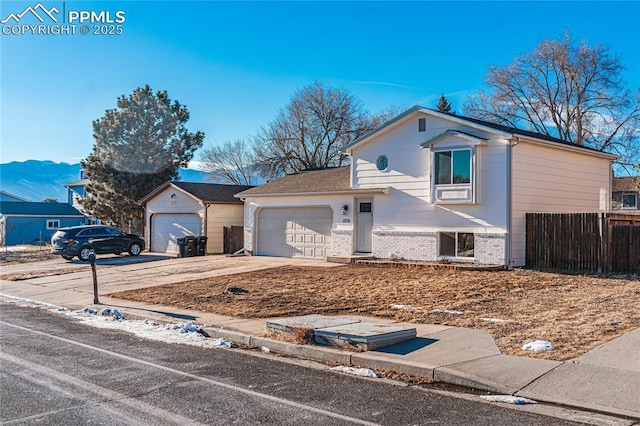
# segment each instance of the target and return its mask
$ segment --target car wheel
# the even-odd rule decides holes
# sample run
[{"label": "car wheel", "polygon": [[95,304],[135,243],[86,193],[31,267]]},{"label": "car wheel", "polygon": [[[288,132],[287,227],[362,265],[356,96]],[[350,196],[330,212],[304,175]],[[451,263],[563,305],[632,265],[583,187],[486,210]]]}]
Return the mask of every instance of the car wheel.
[{"label": "car wheel", "polygon": [[135,242],[131,244],[128,249],[128,253],[132,256],[137,256],[141,253],[142,249],[142,248],[141,244]]},{"label": "car wheel", "polygon": [[68,260],[72,260],[73,258],[73,256],[63,255],[61,255],[63,259]]},{"label": "car wheel", "polygon": [[90,255],[93,249],[89,246],[83,246],[78,252],[78,258],[82,261],[88,261]]}]

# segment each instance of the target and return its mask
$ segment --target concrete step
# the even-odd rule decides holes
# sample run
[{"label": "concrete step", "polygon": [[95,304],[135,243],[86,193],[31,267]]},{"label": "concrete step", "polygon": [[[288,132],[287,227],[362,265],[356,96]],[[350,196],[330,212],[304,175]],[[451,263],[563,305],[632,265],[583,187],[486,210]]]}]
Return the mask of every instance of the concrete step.
[{"label": "concrete step", "polygon": [[314,335],[315,342],[322,345],[335,346],[355,349],[361,351],[369,351],[388,346],[416,338],[416,329],[403,327],[399,326],[367,323],[354,323],[315,330]]},{"label": "concrete step", "polygon": [[362,323],[358,320],[313,314],[303,316],[270,320],[265,323],[270,335],[298,338],[303,333],[317,344],[328,346],[334,346],[354,349],[360,351],[368,351],[416,338],[416,329],[386,324]]},{"label": "concrete step", "polygon": [[372,260],[375,258],[369,254],[354,254],[349,256],[328,256],[326,259],[327,262],[333,263],[350,264],[360,260]]}]

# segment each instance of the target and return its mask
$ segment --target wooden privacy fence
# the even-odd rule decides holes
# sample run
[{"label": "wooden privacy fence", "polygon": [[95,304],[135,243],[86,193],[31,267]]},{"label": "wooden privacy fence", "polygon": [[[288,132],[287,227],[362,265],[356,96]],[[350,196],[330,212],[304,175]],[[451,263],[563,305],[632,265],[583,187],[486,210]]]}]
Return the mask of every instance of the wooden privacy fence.
[{"label": "wooden privacy fence", "polygon": [[564,214],[526,213],[526,266],[533,269],[593,273],[597,272],[618,273],[640,273],[640,226],[624,225],[610,225],[606,214],[590,213]]},{"label": "wooden privacy fence", "polygon": [[604,270],[608,272],[629,273],[640,274],[640,226],[622,225],[613,225],[608,228],[609,233],[608,237],[609,261]]},{"label": "wooden privacy fence", "polygon": [[242,226],[225,226],[223,229],[223,252],[226,254],[231,254],[235,253],[240,250],[244,247],[244,232]]}]

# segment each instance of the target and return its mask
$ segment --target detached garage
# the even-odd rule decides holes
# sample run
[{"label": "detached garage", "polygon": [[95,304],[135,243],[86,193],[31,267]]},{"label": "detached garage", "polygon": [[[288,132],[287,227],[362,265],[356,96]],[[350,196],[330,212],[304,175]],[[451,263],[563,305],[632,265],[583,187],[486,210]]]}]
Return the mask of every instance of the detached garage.
[{"label": "detached garage", "polygon": [[219,254],[224,252],[224,227],[241,227],[243,223],[243,202],[239,199],[234,197],[235,194],[251,188],[250,186],[181,182],[167,182],[149,194],[139,201],[145,208],[145,235],[150,251],[164,253],[177,254],[179,250],[177,239],[187,236],[207,236],[206,254]]}]

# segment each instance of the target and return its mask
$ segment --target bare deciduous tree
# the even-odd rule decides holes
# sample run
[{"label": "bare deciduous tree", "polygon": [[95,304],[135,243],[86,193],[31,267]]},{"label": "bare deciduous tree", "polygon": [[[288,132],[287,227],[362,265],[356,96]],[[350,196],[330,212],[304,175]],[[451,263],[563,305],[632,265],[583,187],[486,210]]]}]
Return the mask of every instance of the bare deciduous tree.
[{"label": "bare deciduous tree", "polygon": [[319,168],[342,165],[344,161],[340,153],[340,148],[381,124],[380,119],[368,115],[364,110],[361,103],[346,90],[326,87],[319,81],[295,93],[286,107],[280,111],[273,121],[261,129],[255,140],[258,166],[262,175],[267,178],[273,178],[306,169]]},{"label": "bare deciduous tree", "polygon": [[532,51],[522,56],[516,57],[512,63],[504,67],[496,66],[490,68],[486,80],[489,92],[482,91],[468,98],[464,108],[466,115],[514,127],[522,127],[572,143],[618,154],[631,163],[637,163],[638,149],[637,131],[640,118],[640,109],[638,99],[627,87],[622,75],[624,68],[620,57],[610,52],[609,47],[599,44],[575,43],[567,33],[562,40],[544,40]]},{"label": "bare deciduous tree", "polygon": [[213,180],[238,185],[258,185],[261,181],[255,167],[255,152],[252,142],[242,139],[234,139],[236,140],[226,142],[221,145],[210,145],[203,150],[200,156]]}]

